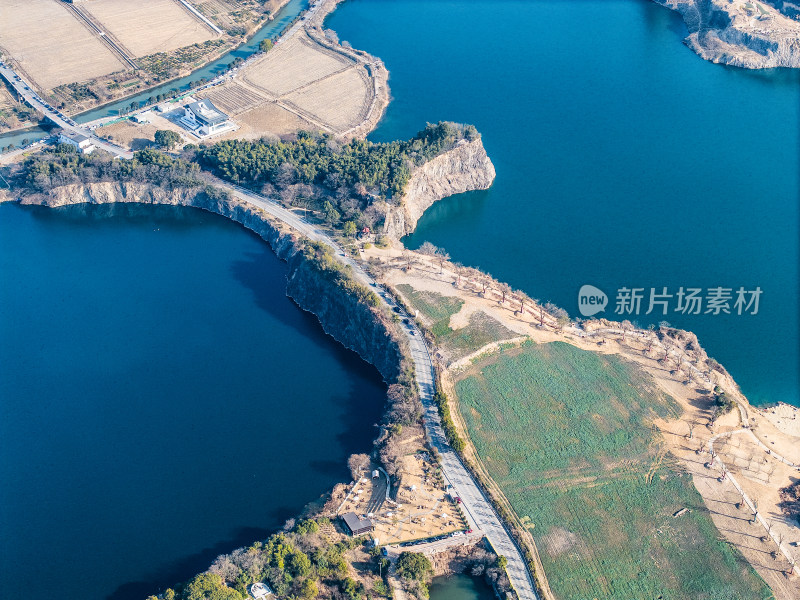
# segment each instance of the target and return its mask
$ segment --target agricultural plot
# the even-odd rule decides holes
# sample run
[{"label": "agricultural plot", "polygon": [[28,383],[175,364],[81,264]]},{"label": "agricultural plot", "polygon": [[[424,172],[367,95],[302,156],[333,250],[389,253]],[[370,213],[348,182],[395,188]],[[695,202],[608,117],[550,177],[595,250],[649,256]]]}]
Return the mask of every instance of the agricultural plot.
[{"label": "agricultural plot", "polygon": [[93,0],[81,3],[81,8],[89,13],[137,57],[162,52],[167,52],[217,37],[211,29],[173,0],[147,0],[147,2],[130,2],[130,0]]},{"label": "agricultural plot", "polygon": [[615,356],[587,352],[561,342],[539,345],[530,343],[483,358],[457,377],[455,387],[460,411],[478,455],[536,541],[550,586],[560,600],[653,598],[710,600],[771,598],[771,591],[737,550],[722,540],[691,480],[670,457],[651,425],[654,418],[675,418],[680,411],[675,401],[658,390],[648,375]]},{"label": "agricultural plot", "polygon": [[362,68],[353,67],[341,72],[320,80],[286,96],[284,100],[288,103],[311,115],[338,132],[343,132],[361,122],[367,115],[371,99],[371,84]]},{"label": "agricultural plot", "polygon": [[264,98],[254,91],[244,87],[234,82],[214,88],[204,96],[212,101],[213,104],[229,115],[236,115],[256,107],[266,101]]},{"label": "agricultural plot", "polygon": [[275,96],[282,96],[301,87],[354,65],[353,61],[328,50],[315,43],[306,41],[306,35],[297,35],[282,43],[271,51],[262,59],[248,68],[243,78],[246,82]]},{"label": "agricultural plot", "polygon": [[0,22],[0,48],[16,60],[22,69],[43,90],[51,89],[63,84],[91,79],[106,74],[122,70],[127,67],[101,41],[75,18],[61,3],[50,0],[4,0]]},{"label": "agricultural plot", "polygon": [[226,31],[249,30],[264,19],[268,14],[273,14],[286,3],[286,0],[237,0],[194,0],[193,4],[196,9],[222,29]]}]

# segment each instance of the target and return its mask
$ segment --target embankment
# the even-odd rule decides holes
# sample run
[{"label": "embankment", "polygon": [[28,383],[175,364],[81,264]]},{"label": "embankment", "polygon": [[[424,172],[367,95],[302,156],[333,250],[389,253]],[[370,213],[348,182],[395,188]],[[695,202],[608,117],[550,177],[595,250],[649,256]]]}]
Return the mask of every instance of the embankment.
[{"label": "embankment", "polygon": [[490,187],[496,175],[494,166],[487,154],[480,137],[471,141],[461,140],[452,148],[413,170],[403,195],[396,206],[389,211],[385,220],[384,232],[392,238],[398,239],[414,230],[419,219],[425,211],[437,201],[449,196],[469,191],[486,189]]},{"label": "embankment", "polygon": [[[230,218],[256,233],[270,245],[277,256],[288,263],[287,294],[303,309],[316,315],[325,332],[375,366],[389,384],[397,380],[402,360],[402,352],[396,337],[392,335],[390,321],[378,310],[368,306],[347,290],[320,274],[314,263],[301,251],[304,242],[287,227],[256,208],[213,188],[209,189],[199,188],[165,190],[155,185],[123,182],[76,184],[54,188],[47,194],[32,194],[21,197],[22,204],[56,207],[83,203],[106,204],[121,202],[195,207]],[[0,200],[11,200],[10,196],[0,196]]]},{"label": "embankment", "polygon": [[653,0],[658,4],[679,12],[686,24],[689,34],[684,42],[701,57],[712,62],[752,69],[783,67],[800,68],[800,23],[791,18],[791,6],[784,6],[780,9],[764,3],[738,2],[734,3],[727,0]]}]

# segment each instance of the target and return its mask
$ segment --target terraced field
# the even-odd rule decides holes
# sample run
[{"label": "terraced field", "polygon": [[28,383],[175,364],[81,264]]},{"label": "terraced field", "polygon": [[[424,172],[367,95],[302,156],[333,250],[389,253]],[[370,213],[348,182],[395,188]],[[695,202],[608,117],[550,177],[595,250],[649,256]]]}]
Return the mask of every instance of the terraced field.
[{"label": "terraced field", "polygon": [[[531,343],[484,358],[459,375],[455,382],[459,409],[477,451],[487,469],[535,538],[551,588],[560,600],[659,598],[666,600],[706,600],[771,598],[770,590],[736,550],[722,540],[690,478],[675,464],[652,428],[653,417],[677,417],[677,403],[655,388],[649,376],[616,357],[584,351],[563,342],[537,345]],[[689,509],[679,516],[672,516],[683,508]]]},{"label": "terraced field", "polygon": [[342,131],[362,121],[368,113],[371,100],[371,83],[361,67],[352,67],[344,71],[337,73],[309,85],[285,97],[285,102],[330,126],[337,131]]}]

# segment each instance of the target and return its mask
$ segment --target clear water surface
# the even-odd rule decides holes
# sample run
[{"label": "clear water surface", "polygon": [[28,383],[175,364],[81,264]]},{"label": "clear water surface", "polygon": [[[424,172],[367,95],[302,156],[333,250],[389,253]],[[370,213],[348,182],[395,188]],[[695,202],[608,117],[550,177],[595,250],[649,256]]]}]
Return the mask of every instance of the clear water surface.
[{"label": "clear water surface", "polygon": [[370,138],[377,141],[408,138],[426,123],[445,119],[476,124],[498,172],[492,189],[453,197],[431,207],[406,242],[413,248],[427,240],[448,250],[454,260],[481,268],[544,301],[551,301],[578,315],[577,292],[582,284],[595,284],[613,298],[620,287],[654,288],[677,292],[679,287],[763,289],[758,315],[639,315],[639,325],[664,320],[697,333],[703,346],[729,370],[754,404],[783,400],[798,404],[798,336],[800,161],[800,73],[786,70],[748,71],[705,62],[680,42],[687,33],[678,14],[645,0],[349,0],[332,15],[327,24],[355,46],[381,57],[389,70],[392,100],[384,120]]},{"label": "clear water surface", "polygon": [[384,405],[385,388],[376,370],[322,332],[317,320],[285,297],[285,266],[259,237],[225,218],[194,209],[145,206],[76,206],[57,210],[0,203],[0,558],[3,598],[62,598],[138,600],[207,568],[216,555],[263,538],[348,475],[346,456],[369,449]]}]

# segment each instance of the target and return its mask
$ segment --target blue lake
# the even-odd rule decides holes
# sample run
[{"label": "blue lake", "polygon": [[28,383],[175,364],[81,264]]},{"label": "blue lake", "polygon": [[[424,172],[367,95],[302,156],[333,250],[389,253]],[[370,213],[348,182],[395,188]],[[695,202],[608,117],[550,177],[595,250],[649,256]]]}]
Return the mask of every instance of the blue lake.
[{"label": "blue lake", "polygon": [[[544,301],[552,301],[578,316],[578,289],[591,283],[608,293],[612,304],[603,316],[620,319],[614,312],[616,291],[622,287],[646,289],[642,314],[625,317],[644,325],[662,320],[697,333],[708,353],[726,366],[754,404],[781,400],[798,404],[798,294],[800,175],[800,73],[783,70],[753,72],[704,62],[680,42],[687,33],[679,15],[645,0],[349,0],[326,23],[354,46],[381,57],[389,70],[392,104],[371,139],[379,141],[410,137],[427,122],[450,120],[476,124],[498,174],[492,189],[449,198],[430,208],[406,242],[413,248],[427,240],[446,249],[456,261],[481,268]],[[650,287],[676,295],[680,287],[733,288],[762,289],[758,315],[688,315],[674,312],[674,296],[668,314],[645,315]]]},{"label": "blue lake", "polygon": [[376,370],[323,333],[315,317],[302,311],[285,296],[285,266],[260,238],[226,219],[194,209],[144,206],[45,208],[0,204],[0,532],[0,572],[4,598],[140,599],[205,569],[217,555],[265,537],[337,483],[348,480],[347,455],[369,450],[384,404],[386,390]]}]

